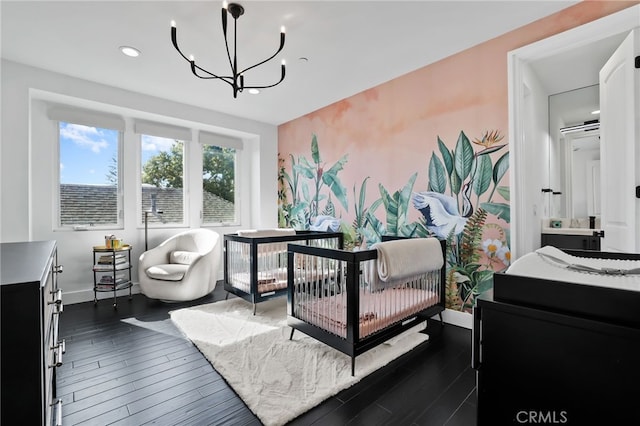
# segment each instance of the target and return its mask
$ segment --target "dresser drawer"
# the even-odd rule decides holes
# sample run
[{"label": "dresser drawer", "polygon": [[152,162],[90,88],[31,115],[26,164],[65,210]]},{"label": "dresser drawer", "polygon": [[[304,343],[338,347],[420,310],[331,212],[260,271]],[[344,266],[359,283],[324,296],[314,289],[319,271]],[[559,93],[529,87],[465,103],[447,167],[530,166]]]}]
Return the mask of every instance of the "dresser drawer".
[{"label": "dresser drawer", "polygon": [[0,383],[0,425],[49,425],[58,421],[54,411],[61,413],[55,399],[55,366],[61,364],[64,347],[58,336],[59,315],[62,311],[62,296],[58,289],[58,267],[55,240],[17,243],[0,243],[0,260],[2,273],[0,277],[0,375],[2,379]]}]

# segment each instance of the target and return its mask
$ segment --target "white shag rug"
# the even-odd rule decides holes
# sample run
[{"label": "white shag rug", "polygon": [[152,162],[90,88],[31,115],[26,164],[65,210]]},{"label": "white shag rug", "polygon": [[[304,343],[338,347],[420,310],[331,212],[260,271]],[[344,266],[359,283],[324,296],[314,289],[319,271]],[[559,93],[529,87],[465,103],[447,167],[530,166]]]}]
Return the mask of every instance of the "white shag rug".
[{"label": "white shag rug", "polygon": [[286,325],[286,298],[277,298],[257,304],[256,316],[252,315],[252,305],[241,299],[235,299],[172,311],[171,318],[181,331],[192,341],[262,422],[268,426],[285,424],[340,391],[353,385],[369,374],[428,339],[424,333],[418,333],[425,327],[423,323],[363,354],[356,357],[355,376],[351,377],[351,361],[350,357],[298,331],[294,333],[293,340],[289,340],[291,328]]}]

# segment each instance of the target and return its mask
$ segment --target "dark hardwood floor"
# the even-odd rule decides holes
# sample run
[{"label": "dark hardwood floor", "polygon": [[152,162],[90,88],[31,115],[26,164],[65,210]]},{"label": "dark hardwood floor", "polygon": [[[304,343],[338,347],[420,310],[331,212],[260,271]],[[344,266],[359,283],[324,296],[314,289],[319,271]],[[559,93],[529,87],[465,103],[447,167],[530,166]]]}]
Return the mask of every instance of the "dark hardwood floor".
[{"label": "dark hardwood floor", "polygon": [[[66,341],[66,352],[57,374],[57,396],[63,400],[63,422],[65,426],[80,424],[87,425],[261,425],[259,421],[189,340],[183,337],[171,321],[168,312],[175,309],[224,299],[225,293],[220,283],[211,295],[193,302],[169,304],[150,300],[140,295],[118,297],[118,310],[112,308],[112,299],[101,300],[96,307],[92,302],[65,306],[60,319],[60,334]],[[476,424],[475,372],[470,368],[471,346],[471,331],[446,324],[439,337],[422,345],[292,421],[291,425],[422,425],[472,426]]]}]

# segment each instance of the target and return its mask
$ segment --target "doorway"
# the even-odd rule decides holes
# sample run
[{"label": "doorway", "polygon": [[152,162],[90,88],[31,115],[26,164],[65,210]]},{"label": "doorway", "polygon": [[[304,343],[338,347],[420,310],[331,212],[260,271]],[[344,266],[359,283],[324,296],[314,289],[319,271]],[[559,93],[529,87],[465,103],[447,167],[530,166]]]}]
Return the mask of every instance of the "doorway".
[{"label": "doorway", "polygon": [[[551,173],[557,162],[550,158],[549,115],[548,97],[552,94],[597,84],[599,69],[627,33],[640,25],[640,5],[638,5],[508,53],[509,83],[509,122],[511,186],[511,244],[512,258],[515,259],[540,247],[541,221],[550,214],[549,205],[545,197],[551,187]],[[536,129],[531,126],[531,120],[536,122]],[[530,152],[538,152],[536,156],[531,157]],[[538,119],[546,116],[546,120]]]}]

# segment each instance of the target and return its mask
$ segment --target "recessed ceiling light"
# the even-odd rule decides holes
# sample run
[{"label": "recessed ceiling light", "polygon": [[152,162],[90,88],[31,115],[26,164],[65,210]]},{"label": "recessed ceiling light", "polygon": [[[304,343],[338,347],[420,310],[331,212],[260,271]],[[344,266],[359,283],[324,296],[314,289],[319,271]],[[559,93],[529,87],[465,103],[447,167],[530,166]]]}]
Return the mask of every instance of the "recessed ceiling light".
[{"label": "recessed ceiling light", "polygon": [[596,111],[592,111],[591,114],[595,115],[600,114],[600,110],[594,110]]},{"label": "recessed ceiling light", "polygon": [[137,49],[133,47],[129,46],[120,46],[120,51],[125,55],[131,57],[137,57],[140,55],[140,51]]},{"label": "recessed ceiling light", "polygon": [[259,90],[255,88],[250,88],[252,89],[248,89],[248,93],[255,95],[260,93],[260,91]]}]

